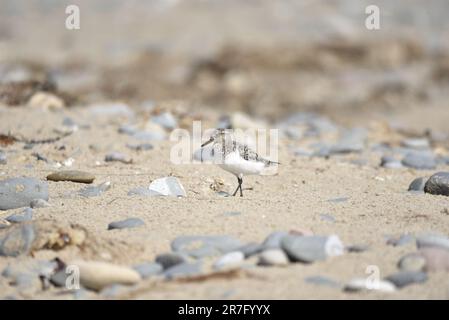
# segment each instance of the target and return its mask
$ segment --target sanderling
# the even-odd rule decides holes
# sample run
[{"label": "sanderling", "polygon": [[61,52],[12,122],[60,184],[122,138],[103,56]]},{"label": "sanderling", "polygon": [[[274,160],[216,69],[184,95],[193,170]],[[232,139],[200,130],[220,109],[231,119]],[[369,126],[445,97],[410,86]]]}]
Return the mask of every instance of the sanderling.
[{"label": "sanderling", "polygon": [[238,181],[238,186],[232,195],[235,196],[240,189],[240,196],[243,197],[243,191],[242,186],[243,180],[243,176],[248,175],[260,175],[269,167],[280,164],[277,162],[265,159],[261,157],[246,144],[242,144],[236,141],[230,131],[225,129],[217,129],[212,135],[209,140],[201,145],[202,148],[213,142],[213,146],[211,151],[214,158],[219,160],[216,164],[225,170],[235,175]]}]

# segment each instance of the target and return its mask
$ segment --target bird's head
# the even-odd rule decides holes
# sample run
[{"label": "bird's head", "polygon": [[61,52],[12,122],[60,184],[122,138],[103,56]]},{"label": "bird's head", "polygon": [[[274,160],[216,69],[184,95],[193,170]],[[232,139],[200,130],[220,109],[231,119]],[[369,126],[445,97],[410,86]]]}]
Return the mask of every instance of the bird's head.
[{"label": "bird's head", "polygon": [[216,129],[210,137],[209,140],[202,144],[201,147],[203,147],[225,136],[226,132],[226,130],[224,129],[218,128],[220,129]]}]

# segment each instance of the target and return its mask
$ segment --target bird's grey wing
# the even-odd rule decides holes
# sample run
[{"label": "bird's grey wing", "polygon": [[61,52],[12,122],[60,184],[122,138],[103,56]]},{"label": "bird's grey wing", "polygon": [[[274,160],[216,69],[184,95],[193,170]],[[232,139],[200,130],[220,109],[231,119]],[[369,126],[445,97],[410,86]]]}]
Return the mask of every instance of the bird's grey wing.
[{"label": "bird's grey wing", "polygon": [[266,165],[277,164],[279,163],[269,160],[265,159],[261,157],[254,151],[246,145],[241,144],[237,142],[234,142],[236,148],[244,159],[248,161],[257,161],[262,162]]}]

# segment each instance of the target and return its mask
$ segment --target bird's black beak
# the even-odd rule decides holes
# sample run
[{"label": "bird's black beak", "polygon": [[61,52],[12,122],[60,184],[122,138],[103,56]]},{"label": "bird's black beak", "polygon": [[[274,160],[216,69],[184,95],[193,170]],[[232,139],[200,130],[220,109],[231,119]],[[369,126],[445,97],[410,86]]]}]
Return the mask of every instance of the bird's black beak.
[{"label": "bird's black beak", "polygon": [[209,144],[215,140],[211,137],[208,141],[202,144],[201,147],[203,147]]}]

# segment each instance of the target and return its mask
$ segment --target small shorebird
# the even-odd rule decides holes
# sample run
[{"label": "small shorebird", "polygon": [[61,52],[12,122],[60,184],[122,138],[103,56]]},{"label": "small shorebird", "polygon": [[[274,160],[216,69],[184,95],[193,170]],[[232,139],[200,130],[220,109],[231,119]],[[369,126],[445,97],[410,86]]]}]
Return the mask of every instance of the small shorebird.
[{"label": "small shorebird", "polygon": [[243,176],[248,175],[260,175],[269,167],[279,164],[279,163],[262,158],[254,151],[249,148],[248,145],[237,142],[229,130],[223,129],[217,129],[212,135],[209,140],[201,145],[202,148],[213,142],[213,146],[211,151],[214,158],[219,160],[218,166],[236,176],[238,181],[238,186],[232,195],[235,196],[240,189],[240,196],[243,197],[243,191],[242,186],[243,180]]}]

